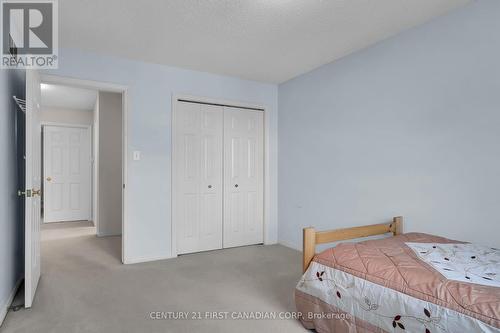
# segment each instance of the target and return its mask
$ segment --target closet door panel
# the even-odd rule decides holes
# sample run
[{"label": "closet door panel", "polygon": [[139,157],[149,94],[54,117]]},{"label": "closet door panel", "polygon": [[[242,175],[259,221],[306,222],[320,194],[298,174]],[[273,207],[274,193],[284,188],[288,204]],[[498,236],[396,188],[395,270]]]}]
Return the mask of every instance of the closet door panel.
[{"label": "closet door panel", "polygon": [[222,248],[222,197],[223,193],[222,182],[222,133],[223,111],[221,107],[192,103],[178,102],[174,115],[174,171],[173,184],[174,188],[173,207],[173,216],[175,220],[177,239],[177,253],[180,254],[210,250]]},{"label": "closet door panel", "polygon": [[263,143],[263,112],[236,108],[224,108],[224,159],[225,163],[224,188],[224,248],[263,243],[263,174],[264,166]]},{"label": "closet door panel", "polygon": [[210,243],[203,250],[220,249],[222,247],[223,179],[223,110],[221,107],[208,105],[201,105],[201,143],[202,147],[201,162],[201,198],[202,202],[201,219],[201,233],[202,237],[209,239]]}]

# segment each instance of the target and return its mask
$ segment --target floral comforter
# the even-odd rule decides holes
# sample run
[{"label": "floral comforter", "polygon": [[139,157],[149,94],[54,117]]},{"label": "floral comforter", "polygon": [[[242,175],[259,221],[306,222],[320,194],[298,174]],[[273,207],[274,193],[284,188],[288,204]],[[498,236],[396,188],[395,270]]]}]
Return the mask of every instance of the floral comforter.
[{"label": "floral comforter", "polygon": [[438,332],[500,332],[500,288],[494,286],[448,279],[431,265],[422,260],[406,243],[419,243],[428,244],[432,249],[433,244],[463,244],[445,238],[419,233],[410,233],[380,240],[373,240],[357,243],[344,243],[318,254],[297,285],[295,292],[296,305],[305,328],[315,329],[319,332],[414,332],[431,333]]}]

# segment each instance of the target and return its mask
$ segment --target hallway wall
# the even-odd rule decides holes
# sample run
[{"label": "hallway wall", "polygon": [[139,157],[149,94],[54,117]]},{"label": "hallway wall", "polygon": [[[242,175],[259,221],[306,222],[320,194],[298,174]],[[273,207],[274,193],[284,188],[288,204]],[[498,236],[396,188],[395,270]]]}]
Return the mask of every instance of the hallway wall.
[{"label": "hallway wall", "polygon": [[97,232],[98,236],[122,235],[122,124],[122,94],[118,93],[104,92],[99,92],[99,109],[98,113],[99,121],[99,159],[98,157],[99,165],[99,215],[97,227]]}]

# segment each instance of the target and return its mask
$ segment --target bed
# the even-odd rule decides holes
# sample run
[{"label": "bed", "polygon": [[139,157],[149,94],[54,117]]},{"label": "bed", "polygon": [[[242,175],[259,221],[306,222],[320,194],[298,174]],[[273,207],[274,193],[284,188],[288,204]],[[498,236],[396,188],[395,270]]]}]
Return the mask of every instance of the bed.
[{"label": "bed", "polygon": [[[403,217],[396,217],[389,223],[329,231],[317,231],[313,228],[304,228],[303,265],[304,273],[295,290],[295,301],[300,320],[306,328],[322,332],[420,332],[424,333],[447,332],[500,332],[500,282],[497,275],[500,265],[500,249],[477,247],[467,243],[421,233],[402,233]],[[316,254],[316,245],[383,234],[392,235],[381,239],[343,243]]]}]

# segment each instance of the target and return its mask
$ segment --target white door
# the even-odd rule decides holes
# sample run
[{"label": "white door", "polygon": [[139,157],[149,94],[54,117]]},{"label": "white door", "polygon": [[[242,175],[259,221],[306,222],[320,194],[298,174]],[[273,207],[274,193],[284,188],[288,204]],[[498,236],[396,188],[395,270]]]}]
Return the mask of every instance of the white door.
[{"label": "white door", "polygon": [[177,102],[173,117],[174,131],[173,154],[174,158],[173,173],[173,218],[177,227],[177,253],[179,254],[218,249],[222,248],[222,198],[223,192],[222,159],[223,111],[222,107],[202,104],[183,102]]},{"label": "white door", "polygon": [[26,70],[26,147],[25,154],[26,170],[25,179],[26,183],[25,218],[25,307],[30,308],[34,298],[41,272],[40,253],[40,234],[41,212],[40,198],[41,178],[41,142],[40,109],[41,94],[40,87],[40,78],[38,72],[31,70]]},{"label": "white door", "polygon": [[251,110],[228,107],[224,109],[224,222],[223,226],[224,232],[224,248],[263,243],[263,174],[264,166],[263,143],[263,112]]},{"label": "white door", "polygon": [[44,222],[54,222],[69,221],[90,220],[91,216],[91,141],[89,128],[54,126],[44,126]]}]

